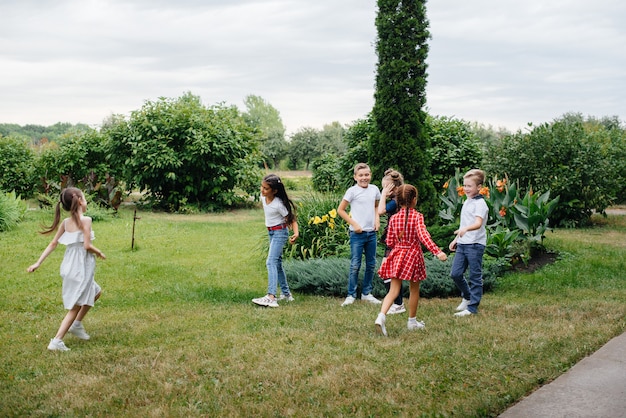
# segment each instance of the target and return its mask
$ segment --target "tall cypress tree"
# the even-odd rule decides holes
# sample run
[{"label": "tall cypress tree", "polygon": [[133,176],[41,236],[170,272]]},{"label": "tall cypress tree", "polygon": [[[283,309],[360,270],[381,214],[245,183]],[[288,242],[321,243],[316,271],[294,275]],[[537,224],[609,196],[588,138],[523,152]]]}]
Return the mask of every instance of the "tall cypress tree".
[{"label": "tall cypress tree", "polygon": [[406,182],[414,185],[418,188],[419,198],[418,206],[428,219],[433,219],[436,214],[437,199],[429,170],[430,165],[427,151],[430,146],[425,126],[426,113],[422,110],[426,101],[426,89],[428,43],[430,36],[426,14],[425,0],[378,0],[378,14],[376,18],[376,24],[378,35],[376,50],[378,57],[374,106],[372,112],[373,128],[370,140],[370,160],[373,170],[374,179],[381,178],[385,169],[391,167],[395,168],[403,174]]}]

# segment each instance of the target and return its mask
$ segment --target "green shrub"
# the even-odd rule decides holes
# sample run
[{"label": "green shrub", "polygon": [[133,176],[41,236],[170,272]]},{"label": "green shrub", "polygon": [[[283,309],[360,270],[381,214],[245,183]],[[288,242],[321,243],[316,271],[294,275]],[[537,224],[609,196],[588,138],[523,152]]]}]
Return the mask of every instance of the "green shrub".
[{"label": "green shrub", "polygon": [[337,193],[342,191],[343,186],[340,173],[340,158],[335,154],[326,153],[313,161],[311,166],[313,175],[312,178],[313,189],[320,192],[330,192]]},{"label": "green shrub", "polygon": [[341,199],[340,195],[316,193],[311,192],[302,197],[297,203],[297,211],[300,236],[294,245],[285,247],[284,254],[285,258],[297,258],[301,259],[318,258],[349,255],[349,241],[348,224],[337,215],[336,209]]},{"label": "green shrub", "polygon": [[560,196],[560,205],[555,209],[551,220],[553,226],[574,226],[588,224],[593,211],[603,212],[614,200],[619,191],[616,185],[623,184],[625,179],[619,179],[621,166],[615,164],[614,158],[619,155],[624,156],[623,148],[617,155],[611,152],[611,143],[605,134],[600,135],[598,130],[590,132],[589,126],[584,123],[582,116],[569,114],[557,120],[534,127],[530,133],[519,132],[504,138],[487,152],[490,158],[485,160],[485,170],[501,177],[507,176],[518,181],[521,194],[531,190],[537,193],[544,193],[549,190],[553,196]]},{"label": "green shrub", "polygon": [[436,187],[441,187],[447,179],[454,175],[456,169],[465,172],[471,169],[479,167],[482,161],[482,151],[478,135],[473,131],[470,123],[457,119],[441,116],[436,117],[428,116],[426,120],[426,127],[429,133],[431,145],[428,151],[431,159],[431,174]]},{"label": "green shrub", "polygon": [[0,135],[0,190],[11,191],[15,191],[18,195],[28,196],[32,195],[35,177],[33,168],[34,154],[25,139],[10,137],[4,137]]},{"label": "green shrub", "polygon": [[11,192],[0,192],[0,232],[9,230],[13,228],[24,218],[27,208],[26,203],[13,191]]},{"label": "green shrub", "polygon": [[[297,260],[288,260],[283,264],[290,287],[294,292],[317,295],[339,297],[346,296],[350,262],[349,257],[341,258],[330,257],[323,259]],[[442,297],[454,297],[459,296],[459,292],[450,276],[451,261],[454,255],[444,263],[426,254],[425,261],[427,272],[427,279],[420,284],[420,296],[425,298]],[[509,266],[506,260],[485,257],[483,263],[483,291],[488,292],[495,288],[497,279],[505,273]],[[386,290],[382,281],[377,274],[375,274],[372,293],[379,298],[386,296]],[[403,285],[403,295],[408,298],[409,292],[408,284]],[[364,268],[363,264],[360,273],[359,286],[357,291],[359,294]]]}]

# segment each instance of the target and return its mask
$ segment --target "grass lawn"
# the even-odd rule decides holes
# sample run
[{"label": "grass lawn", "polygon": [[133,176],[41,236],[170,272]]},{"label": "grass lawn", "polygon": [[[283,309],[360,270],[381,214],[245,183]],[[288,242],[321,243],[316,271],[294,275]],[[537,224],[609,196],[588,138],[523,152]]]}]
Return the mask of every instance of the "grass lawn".
[{"label": "grass lawn", "polygon": [[46,348],[65,313],[62,305],[59,266],[64,252],[61,245],[35,273],[26,274],[26,267],[36,261],[51,237],[37,235],[39,223],[51,223],[51,213],[31,211],[17,229],[0,234],[0,258],[3,264],[0,282],[0,416],[134,416],[157,417],[200,416],[453,416],[464,417],[495,416],[529,392],[559,376],[579,360],[626,330],[626,216],[597,217],[595,228],[547,233],[546,246],[561,253],[559,261],[531,274],[512,273],[502,279],[495,292],[485,295],[478,316],[462,318],[452,317],[459,299],[421,299],[417,318],[426,322],[426,330],[411,333],[406,328],[406,314],[387,317],[388,339],[376,335],[373,324],[379,307],[361,302],[341,309],[341,299],[296,295],[296,301],[273,309],[256,307],[249,299],[265,294],[267,279],[261,244],[266,238],[262,210],[245,210],[215,215],[174,215],[141,213],[136,225],[135,250],[131,251],[132,211],[124,209],[118,218],[95,223],[96,245],[106,253],[107,261],[98,260],[96,279],[105,291],[84,322],[92,340],[84,342],[69,335],[64,339],[71,352],[48,352]]}]

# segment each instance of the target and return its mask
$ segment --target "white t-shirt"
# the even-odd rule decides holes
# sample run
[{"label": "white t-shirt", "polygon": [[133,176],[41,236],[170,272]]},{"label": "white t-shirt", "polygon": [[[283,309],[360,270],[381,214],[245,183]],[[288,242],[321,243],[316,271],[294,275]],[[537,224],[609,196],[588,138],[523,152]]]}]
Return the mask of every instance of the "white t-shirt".
[{"label": "white t-shirt", "polygon": [[[349,188],[343,196],[343,200],[346,200],[350,205],[350,212],[351,216],[361,227],[363,231],[375,231],[375,225],[376,201],[380,200],[381,195],[377,186],[370,184],[365,188],[355,185]],[[354,230],[351,224],[348,229]]]},{"label": "white t-shirt", "polygon": [[457,244],[472,244],[476,243],[486,245],[487,238],[485,226],[487,221],[489,209],[485,201],[482,197],[467,199],[463,204],[460,217],[460,228],[462,228],[474,224],[477,216],[482,218],[482,224],[480,228],[476,230],[468,231],[461,237],[457,239]]},{"label": "white t-shirt", "polygon": [[288,214],[288,210],[279,198],[275,197],[271,202],[272,203],[267,204],[265,196],[260,199],[262,200],[265,217],[265,223],[266,227],[270,227],[283,224],[285,223],[285,218]]}]

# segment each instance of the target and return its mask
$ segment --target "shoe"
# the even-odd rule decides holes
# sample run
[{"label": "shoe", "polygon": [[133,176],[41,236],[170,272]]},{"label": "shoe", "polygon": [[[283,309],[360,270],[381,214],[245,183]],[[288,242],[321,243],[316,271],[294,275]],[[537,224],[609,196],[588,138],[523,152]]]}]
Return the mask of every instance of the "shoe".
[{"label": "shoe", "polygon": [[400,305],[396,304],[392,304],[392,305],[386,315],[399,314],[406,312],[405,306],[402,304]]},{"label": "shoe", "polygon": [[342,304],[341,307],[353,304],[355,300],[355,298],[351,296],[348,296]]},{"label": "shoe", "polygon": [[385,314],[381,313],[379,313],[376,320],[375,321],[375,325],[378,333],[386,337],[388,336],[385,325],[386,318]]},{"label": "shoe", "polygon": [[252,302],[260,306],[270,307],[275,308],[279,307],[278,303],[277,303],[276,299],[273,299],[266,295],[266,296],[259,298],[252,299]]},{"label": "shoe", "polygon": [[408,330],[412,330],[423,329],[425,328],[425,326],[424,322],[420,321],[408,321],[407,326]]},{"label": "shoe", "polygon": [[462,302],[457,306],[455,310],[458,312],[461,311],[466,310],[470,302],[470,300],[464,299],[462,299]]},{"label": "shoe", "polygon": [[56,341],[52,338],[47,348],[51,351],[70,351],[70,348],[67,347],[62,340]]},{"label": "shoe", "polygon": [[70,333],[76,337],[82,340],[88,340],[91,338],[90,337],[86,332],[82,323],[77,325],[75,321],[68,331]]},{"label": "shoe", "polygon": [[295,300],[291,294],[286,295],[282,294],[281,294],[278,299],[280,301],[291,302],[295,301]]},{"label": "shoe", "polygon": [[468,316],[473,315],[473,313],[466,309],[464,310],[463,310],[454,314],[455,316],[460,317]]},{"label": "shoe", "polygon": [[367,294],[369,295],[363,295],[361,296],[361,300],[369,302],[375,304],[381,304],[382,302],[374,297],[372,294]]}]

